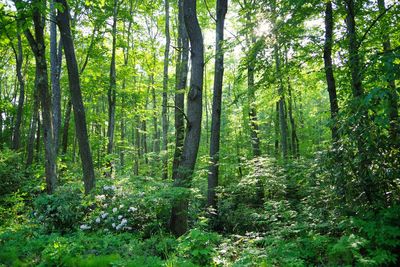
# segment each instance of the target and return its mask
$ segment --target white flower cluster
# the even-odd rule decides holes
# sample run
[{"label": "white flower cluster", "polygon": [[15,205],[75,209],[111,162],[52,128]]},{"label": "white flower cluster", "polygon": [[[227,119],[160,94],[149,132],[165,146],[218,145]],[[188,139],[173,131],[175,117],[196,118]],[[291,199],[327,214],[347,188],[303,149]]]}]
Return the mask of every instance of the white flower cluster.
[{"label": "white flower cluster", "polygon": [[112,186],[105,186],[102,188],[106,191],[108,190],[115,191],[116,189],[116,188],[113,184]]},{"label": "white flower cluster", "polygon": [[124,228],[124,229],[128,229],[128,230],[132,228],[130,227],[125,227],[128,222],[128,220],[124,218],[123,219],[121,215],[117,218],[119,219],[122,218],[122,219],[120,223],[117,226],[116,223],[112,223],[112,227],[116,229],[117,231]]},{"label": "white flower cluster", "polygon": [[92,228],[88,225],[84,224],[80,226],[80,229],[83,230],[88,230]]},{"label": "white flower cluster", "polygon": [[95,197],[97,201],[102,201],[106,199],[106,197],[103,193],[103,195],[96,195],[96,197]]},{"label": "white flower cluster", "polygon": [[131,207],[127,210],[130,212],[134,212],[138,210],[138,209],[134,207]]}]

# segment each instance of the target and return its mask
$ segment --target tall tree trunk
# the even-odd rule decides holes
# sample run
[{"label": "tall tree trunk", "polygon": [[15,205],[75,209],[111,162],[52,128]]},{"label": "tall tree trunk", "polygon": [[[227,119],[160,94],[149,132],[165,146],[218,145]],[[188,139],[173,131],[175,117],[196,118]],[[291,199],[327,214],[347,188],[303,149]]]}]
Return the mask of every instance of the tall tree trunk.
[{"label": "tall tree trunk", "polygon": [[291,126],[291,145],[292,153],[295,158],[298,158],[299,156],[299,141],[297,136],[296,125],[293,114],[293,106],[292,91],[289,79],[288,81],[288,98],[289,96],[288,103],[288,110],[289,118]]},{"label": "tall tree trunk", "polygon": [[[153,152],[155,152],[157,157],[158,158],[160,151],[160,136],[158,127],[157,112],[157,105],[155,87],[154,73],[155,69],[155,61],[154,63],[152,72],[150,76],[150,87],[152,96],[153,112],[153,118],[152,116],[153,124]],[[155,54],[154,56],[154,62],[155,60]]]},{"label": "tall tree trunk", "polygon": [[162,147],[163,153],[162,158],[163,156],[162,163],[162,173],[163,179],[168,179],[168,152],[167,148],[168,144],[168,116],[167,112],[168,98],[168,82],[169,60],[170,42],[169,19],[169,0],[164,0],[165,6],[165,26],[166,42],[164,56],[164,63],[163,84],[163,88],[162,111]]},{"label": "tall tree trunk", "polygon": [[[27,148],[27,158],[26,165],[28,166],[32,164],[33,163],[34,155],[35,138],[37,123],[39,115],[39,101],[37,83],[35,82],[33,97],[33,111],[30,125],[29,132]],[[34,80],[38,80],[37,78]],[[37,137],[40,138],[40,136]]]},{"label": "tall tree trunk", "polygon": [[347,36],[349,43],[348,52],[349,50],[349,66],[351,74],[351,86],[354,100],[356,105],[355,109],[359,113],[357,117],[358,121],[355,127],[356,131],[354,132],[357,138],[357,144],[360,161],[358,168],[358,177],[361,179],[362,187],[365,193],[366,199],[371,203],[373,200],[373,196],[374,188],[370,171],[369,170],[370,161],[367,149],[366,148],[367,140],[366,136],[368,129],[368,112],[367,108],[362,106],[361,101],[364,96],[364,91],[362,83],[362,76],[361,61],[359,53],[359,49],[356,30],[355,13],[356,9],[355,8],[354,0],[345,0],[345,7],[347,15],[346,18],[347,32]]},{"label": "tall tree trunk", "polygon": [[[183,147],[182,155],[174,181],[174,187],[189,188],[191,183],[191,177],[193,173],[197,157],[201,134],[202,100],[203,74],[204,68],[204,50],[203,39],[196,12],[196,0],[183,0],[184,20],[191,46],[191,62],[192,69],[191,73],[190,88],[187,99],[188,106],[187,113],[187,129]],[[171,225],[171,230],[177,237],[183,234],[187,231],[188,207],[188,195],[184,194],[172,204]]]},{"label": "tall tree trunk", "polygon": [[19,33],[17,35],[18,42],[16,50],[13,46],[16,60],[16,69],[17,77],[19,85],[19,97],[18,102],[17,113],[14,127],[13,136],[12,148],[17,151],[20,147],[20,142],[21,134],[20,130],[21,126],[23,112],[23,108],[25,95],[25,81],[22,72],[23,57],[21,37]]},{"label": "tall tree trunk", "polygon": [[[257,115],[257,112],[255,100],[255,89],[254,72],[256,56],[256,53],[250,49],[255,43],[256,39],[253,33],[251,28],[250,38],[249,36],[248,45],[249,49],[247,57],[247,72],[248,76],[247,83],[248,81],[247,87],[248,86],[247,90],[249,106],[250,131],[252,149],[254,158],[255,157],[261,156],[260,141],[258,134],[259,130]],[[251,10],[249,5],[249,9],[246,14],[246,24],[250,29],[251,22]]]},{"label": "tall tree trunk", "polygon": [[[44,30],[45,24],[45,20],[41,13],[42,8],[45,8],[45,1],[40,0],[36,0],[32,2],[33,8],[33,12],[32,14],[34,26],[34,36],[27,28],[24,33],[35,56],[37,85],[42,108],[44,145],[45,149],[45,162],[46,188],[48,194],[52,194],[57,186],[56,152],[54,145],[53,131],[52,110],[51,95],[49,91],[47,65],[46,58]],[[15,0],[18,9],[21,8],[21,0]]]},{"label": "tall tree trunk", "polygon": [[[400,125],[398,111],[398,96],[393,71],[394,73],[394,68],[393,61],[395,57],[390,55],[391,51],[391,43],[389,33],[389,29],[387,23],[383,21],[382,34],[382,40],[383,50],[386,57],[384,62],[386,71],[389,72],[386,76],[389,89],[388,100],[388,115],[390,123],[390,127],[389,130],[391,143],[396,146],[400,146],[399,141],[400,129]],[[386,12],[385,1],[383,0],[378,0],[378,6],[380,13]]]},{"label": "tall tree trunk", "polygon": [[219,163],[220,141],[221,116],[223,76],[224,72],[224,53],[223,48],[224,34],[224,23],[227,10],[228,0],[217,0],[216,7],[217,20],[216,23],[216,37],[215,60],[215,69],[213,95],[212,116],[210,146],[210,157],[211,163],[209,167],[207,205],[215,210],[217,207],[217,199],[215,190],[218,185]]},{"label": "tall tree trunk", "polygon": [[279,101],[277,101],[275,105],[275,121],[274,125],[275,133],[275,139],[274,148],[275,148],[274,152],[276,157],[280,156],[279,155],[279,134],[280,130],[279,119]]},{"label": "tall tree trunk", "polygon": [[85,189],[85,193],[88,194],[95,186],[95,179],[94,170],[91,151],[90,150],[89,140],[87,131],[85,111],[84,108],[81,91],[78,67],[75,54],[75,50],[72,37],[70,25],[70,15],[68,6],[65,0],[57,0],[55,1],[60,4],[65,8],[61,11],[58,11],[57,20],[61,35],[68,72],[69,85],[70,89],[71,100],[73,107],[74,113],[76,134],[79,145],[79,151],[81,159],[83,172],[83,177]]},{"label": "tall tree trunk", "polygon": [[65,114],[63,131],[62,144],[62,155],[66,155],[68,146],[68,137],[70,121],[71,114],[72,108],[72,103],[70,99],[69,99],[67,103],[66,111]]},{"label": "tall tree trunk", "polygon": [[338,141],[339,137],[338,129],[336,120],[339,109],[338,104],[335,79],[333,71],[332,56],[333,34],[333,28],[334,24],[333,17],[332,5],[331,1],[327,1],[325,5],[326,6],[325,13],[325,33],[324,54],[324,58],[325,72],[330,102],[331,122],[331,130],[332,140],[334,143]]},{"label": "tall tree trunk", "polygon": [[62,52],[57,50],[57,44],[56,18],[56,11],[54,5],[55,0],[51,0],[50,3],[50,66],[51,70],[50,72],[51,80],[53,117],[53,127],[54,142],[56,153],[57,153],[59,145],[59,133],[61,126],[61,96],[60,81],[61,59],[62,57],[57,54]]},{"label": "tall tree trunk", "polygon": [[173,173],[172,177],[176,177],[180,160],[181,160],[182,151],[184,140],[185,129],[184,106],[184,98],[187,81],[188,69],[189,46],[189,42],[183,16],[183,0],[179,0],[178,29],[178,44],[179,48],[177,57],[176,70],[176,78],[175,101],[175,107],[174,111],[175,119],[175,147],[173,165]]},{"label": "tall tree trunk", "polygon": [[282,154],[283,158],[287,158],[288,149],[287,136],[288,136],[287,132],[288,126],[287,128],[287,123],[285,111],[285,100],[283,86],[282,76],[281,72],[280,59],[278,44],[275,44],[274,47],[275,62],[276,66],[276,71],[279,83],[278,88],[279,102],[278,100],[279,110],[279,122],[280,128],[281,144]]},{"label": "tall tree trunk", "polygon": [[[67,105],[64,119],[64,123],[62,141],[62,155],[66,155],[68,146],[68,138],[70,121],[72,109],[72,103],[70,98],[67,103]],[[97,31],[97,26],[95,25],[92,32],[91,41],[86,55],[85,60],[80,70],[79,75],[81,76],[83,73],[86,67],[90,57],[91,50],[93,49],[96,31]],[[60,69],[58,70],[61,70],[61,63],[62,49],[62,42],[60,42],[59,45],[59,61],[58,61]],[[76,12],[71,26],[74,28],[74,22],[76,18]],[[72,34],[72,38],[74,41],[74,37]]]},{"label": "tall tree trunk", "polygon": [[110,79],[108,91],[108,127],[107,136],[108,138],[107,153],[110,154],[113,152],[114,140],[115,120],[116,102],[116,65],[115,61],[116,53],[116,43],[117,25],[118,1],[114,0],[113,13],[112,36],[112,52],[110,68]]}]

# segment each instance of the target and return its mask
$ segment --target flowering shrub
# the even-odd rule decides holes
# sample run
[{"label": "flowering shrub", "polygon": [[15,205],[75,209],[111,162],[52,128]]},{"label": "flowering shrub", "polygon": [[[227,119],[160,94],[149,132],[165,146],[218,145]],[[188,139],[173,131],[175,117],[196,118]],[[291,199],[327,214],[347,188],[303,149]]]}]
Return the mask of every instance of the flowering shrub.
[{"label": "flowering shrub", "polygon": [[90,212],[84,221],[80,226],[80,230],[100,230],[106,232],[140,232],[145,235],[158,229],[162,223],[165,223],[165,217],[161,223],[159,217],[160,213],[165,212],[169,208],[169,204],[168,200],[152,195],[151,196],[142,191],[136,192],[129,192],[127,189],[121,191],[122,187],[111,185],[104,185],[94,197],[94,204],[95,208]]}]

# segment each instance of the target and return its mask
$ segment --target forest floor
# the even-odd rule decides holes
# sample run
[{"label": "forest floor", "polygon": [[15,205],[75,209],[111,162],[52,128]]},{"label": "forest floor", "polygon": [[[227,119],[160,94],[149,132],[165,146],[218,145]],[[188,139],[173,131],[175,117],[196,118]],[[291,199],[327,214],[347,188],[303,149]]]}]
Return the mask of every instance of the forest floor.
[{"label": "forest floor", "polygon": [[309,161],[301,161],[284,166],[269,158],[261,158],[256,165],[249,160],[245,175],[219,189],[219,209],[217,219],[209,221],[205,208],[206,178],[200,175],[195,176],[190,194],[189,221],[190,230],[178,239],[169,233],[168,226],[172,201],[184,192],[173,187],[171,181],[149,176],[133,176],[117,173],[115,179],[99,178],[95,191],[89,196],[82,195],[82,183],[77,179],[79,171],[72,168],[64,168],[62,183],[54,195],[42,194],[44,186],[40,176],[35,175],[40,169],[18,174],[24,186],[1,198],[0,255],[0,266],[245,266],[367,266],[396,265],[398,261],[400,206],[389,207],[374,214],[370,213],[349,215],[345,216],[341,214],[326,180],[318,168]]}]

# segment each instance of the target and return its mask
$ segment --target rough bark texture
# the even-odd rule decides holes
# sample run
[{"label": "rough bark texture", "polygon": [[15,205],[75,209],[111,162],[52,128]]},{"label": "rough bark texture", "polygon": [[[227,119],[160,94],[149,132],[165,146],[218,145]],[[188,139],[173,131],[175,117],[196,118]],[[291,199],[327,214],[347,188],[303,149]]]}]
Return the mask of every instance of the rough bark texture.
[{"label": "rough bark texture", "polygon": [[219,163],[220,141],[221,116],[222,92],[224,68],[224,53],[223,49],[225,16],[227,12],[227,8],[228,0],[217,0],[216,7],[217,12],[216,31],[215,65],[215,69],[213,93],[212,118],[211,126],[210,149],[210,157],[211,163],[209,168],[208,183],[208,193],[207,202],[208,206],[216,210],[217,206],[217,201],[215,189],[218,185]]},{"label": "rough bark texture", "polygon": [[107,96],[108,94],[108,127],[107,136],[108,138],[107,153],[110,154],[113,152],[114,140],[115,122],[116,100],[116,66],[115,62],[116,52],[116,43],[117,21],[117,14],[118,9],[117,4],[118,4],[117,0],[114,0],[113,14],[112,35],[112,52],[110,68],[110,78],[108,91]]},{"label": "rough bark texture", "polygon": [[72,103],[70,99],[69,99],[67,103],[66,111],[65,114],[63,131],[62,144],[62,155],[66,155],[68,146],[68,141],[69,127],[71,115],[72,107]]},{"label": "rough bark texture", "polygon": [[23,56],[21,38],[20,34],[18,34],[17,37],[18,40],[17,49],[13,47],[15,55],[16,61],[16,71],[19,87],[19,94],[17,110],[13,134],[13,138],[12,147],[14,150],[18,150],[20,147],[20,141],[21,135],[20,131],[22,119],[24,102],[25,94],[25,81],[22,72]]},{"label": "rough bark texture", "polygon": [[174,112],[175,118],[175,147],[173,165],[173,177],[176,177],[178,168],[182,153],[182,149],[184,140],[185,125],[184,116],[184,96],[187,82],[188,68],[189,42],[183,16],[183,0],[179,0],[178,35],[178,44],[179,48],[177,57],[176,72],[176,80],[175,103],[175,108]]},{"label": "rough bark texture", "polygon": [[[28,140],[27,149],[27,159],[26,163],[29,167],[33,162],[34,156],[34,151],[35,139],[36,129],[39,113],[39,101],[37,84],[35,81],[35,84],[33,96],[33,112],[30,124]],[[38,81],[37,77],[35,80]]]},{"label": "rough bark texture", "polygon": [[56,17],[56,12],[54,6],[54,0],[51,0],[50,3],[50,74],[51,80],[53,117],[53,129],[54,143],[56,152],[58,151],[59,137],[59,133],[61,126],[61,97],[60,80],[61,58],[62,57],[57,54],[62,51],[58,52],[57,45]]},{"label": "rough bark texture", "polygon": [[71,100],[73,106],[75,122],[76,134],[78,141],[81,160],[82,164],[84,185],[85,187],[85,193],[87,194],[95,187],[95,179],[93,163],[90,148],[86,124],[86,119],[80,84],[79,73],[71,31],[70,24],[70,17],[68,5],[65,0],[56,0],[56,2],[61,4],[64,8],[62,11],[58,11],[57,20],[64,49],[64,52],[67,66]]},{"label": "rough bark texture", "polygon": [[[390,55],[391,51],[391,43],[389,33],[388,35],[389,29],[387,23],[383,22],[382,33],[382,40],[383,50],[387,58],[385,60],[385,68],[388,73],[387,76],[387,80],[389,92],[388,96],[388,115],[390,122],[390,126],[389,130],[391,143],[396,146],[400,146],[399,142],[400,130],[400,125],[398,111],[398,95],[395,82],[394,73],[394,67],[393,63],[394,57]],[[381,14],[386,12],[385,1],[383,0],[378,0],[378,7]]]},{"label": "rough bark texture", "polygon": [[332,141],[337,142],[339,138],[337,123],[336,118],[339,110],[337,97],[336,86],[333,70],[332,57],[333,33],[333,14],[332,5],[331,1],[327,1],[325,5],[326,6],[325,13],[325,32],[324,55],[324,62],[326,79],[330,102],[331,122],[331,127]]},{"label": "rough bark texture", "polygon": [[[191,59],[192,67],[190,85],[190,90],[187,99],[188,106],[187,113],[187,129],[185,137],[181,159],[179,163],[178,170],[174,179],[174,186],[184,188],[190,187],[191,181],[191,177],[193,173],[196,161],[200,141],[201,129],[202,107],[202,92],[203,82],[204,60],[204,50],[203,39],[196,12],[196,0],[183,0],[184,20],[191,46]],[[171,225],[171,229],[174,234],[178,236],[184,234],[187,230],[188,197],[186,193],[172,203]]]},{"label": "rough bark texture", "polygon": [[[44,146],[45,148],[45,163],[46,189],[48,194],[52,194],[57,186],[56,154],[54,145],[51,96],[49,91],[47,66],[45,46],[45,38],[44,34],[45,20],[41,14],[41,10],[45,5],[45,1],[36,0],[31,4],[34,6],[32,15],[34,26],[34,36],[27,28],[24,33],[35,56],[37,85],[42,109]],[[15,2],[20,4],[19,0]],[[20,7],[22,5],[18,4],[16,5]]]},{"label": "rough bark texture", "polygon": [[168,179],[168,153],[167,149],[168,141],[168,126],[169,128],[168,121],[167,109],[168,101],[168,82],[169,60],[170,42],[169,19],[169,0],[165,0],[165,26],[166,42],[164,56],[164,63],[163,84],[163,88],[162,111],[162,149],[163,153],[162,166],[162,173],[163,179]]}]

